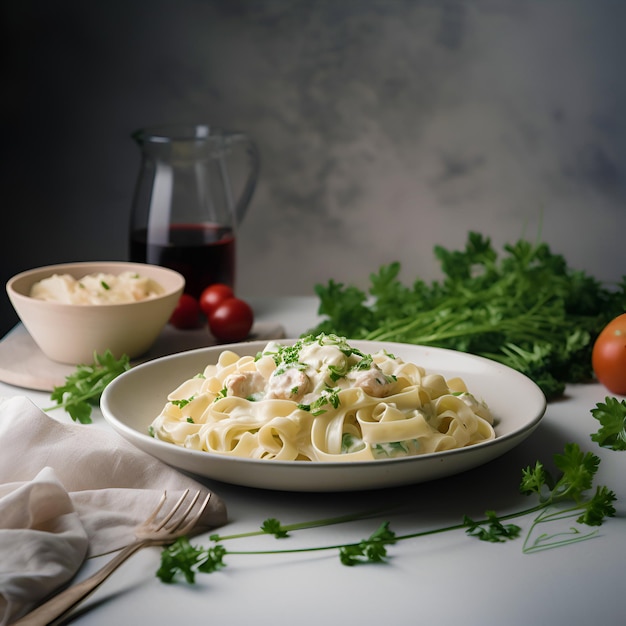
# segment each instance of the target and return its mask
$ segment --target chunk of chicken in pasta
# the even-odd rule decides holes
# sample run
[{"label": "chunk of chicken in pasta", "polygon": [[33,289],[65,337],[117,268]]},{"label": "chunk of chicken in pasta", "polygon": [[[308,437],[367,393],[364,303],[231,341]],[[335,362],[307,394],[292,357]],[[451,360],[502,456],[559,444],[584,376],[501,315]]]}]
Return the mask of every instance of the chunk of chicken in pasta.
[{"label": "chunk of chicken in pasta", "polygon": [[394,383],[387,378],[377,365],[373,365],[371,368],[356,372],[352,379],[354,386],[362,389],[369,395],[373,397],[380,398],[385,397],[391,393],[394,387]]}]

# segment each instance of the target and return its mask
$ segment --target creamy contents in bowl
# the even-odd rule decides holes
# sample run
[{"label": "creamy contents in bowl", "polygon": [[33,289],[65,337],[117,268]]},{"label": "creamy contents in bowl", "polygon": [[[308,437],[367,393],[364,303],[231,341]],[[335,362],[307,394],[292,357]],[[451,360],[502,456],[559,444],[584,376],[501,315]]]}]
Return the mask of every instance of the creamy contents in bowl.
[{"label": "creamy contents in bowl", "polygon": [[31,289],[30,296],[37,299],[67,304],[91,305],[98,304],[117,304],[130,303],[156,297],[163,293],[163,288],[156,282],[151,279],[129,271],[118,275],[99,273],[87,275],[79,279],[67,274],[55,274],[34,284]]}]

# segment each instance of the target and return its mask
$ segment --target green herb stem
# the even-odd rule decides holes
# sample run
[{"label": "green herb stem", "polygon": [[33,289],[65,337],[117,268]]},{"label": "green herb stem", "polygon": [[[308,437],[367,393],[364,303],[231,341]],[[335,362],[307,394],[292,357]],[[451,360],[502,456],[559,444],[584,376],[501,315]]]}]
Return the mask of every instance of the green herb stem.
[{"label": "green herb stem", "polygon": [[[302,553],[334,550],[368,543],[368,539],[357,542],[300,548],[242,551],[236,551],[226,550],[225,555],[252,555]],[[394,537],[396,542],[413,539],[466,529],[468,524],[464,522],[438,528],[425,530]],[[371,512],[336,518],[329,518],[326,522],[322,520],[283,527],[292,530],[304,529],[360,519],[371,516]],[[509,514],[498,516],[498,520],[505,521],[515,519],[541,511],[546,508],[546,504],[540,504],[535,506]],[[263,534],[262,531],[222,537],[221,540]],[[486,524],[491,520],[487,517],[474,522],[478,525]],[[576,506],[571,509],[576,511]]]},{"label": "green herb stem", "polygon": [[[357,513],[304,522],[296,523],[285,525],[281,525],[281,529],[287,533],[293,531],[308,529],[317,527],[321,527],[361,520],[375,517],[383,512],[387,512],[390,510],[381,508]],[[269,531],[261,529],[247,532],[228,535],[211,535],[212,540],[221,542],[229,540],[257,536],[268,534]]]},{"label": "green herb stem", "polygon": [[[601,460],[595,454],[582,452],[577,444],[568,443],[563,454],[554,455],[554,462],[561,471],[560,477],[555,481],[540,461],[522,470],[520,492],[538,497],[538,503],[519,511],[499,516],[493,511],[486,511],[483,519],[476,521],[465,516],[461,523],[396,536],[389,528],[389,522],[384,522],[369,538],[356,542],[299,548],[260,550],[226,550],[219,542],[206,549],[192,547],[184,537],[163,550],[161,564],[157,574],[163,582],[171,582],[180,574],[189,582],[193,582],[196,571],[207,573],[215,572],[225,566],[223,557],[230,555],[294,554],[338,550],[341,563],[348,566],[384,562],[387,557],[386,546],[402,541],[465,529],[467,534],[480,540],[498,543],[516,539],[522,530],[519,526],[502,522],[536,514],[522,547],[524,554],[572,544],[598,535],[596,530],[584,532],[573,526],[567,531],[546,532],[531,541],[531,534],[538,525],[576,517],[575,523],[590,526],[600,526],[606,517],[615,516],[615,494],[605,487],[596,487],[594,495],[588,495]],[[371,517],[380,511],[360,513],[328,518],[285,526],[273,517],[265,520],[260,531],[221,536],[212,534],[211,541],[219,541],[269,533],[280,539],[288,536],[289,531],[330,525]]]}]

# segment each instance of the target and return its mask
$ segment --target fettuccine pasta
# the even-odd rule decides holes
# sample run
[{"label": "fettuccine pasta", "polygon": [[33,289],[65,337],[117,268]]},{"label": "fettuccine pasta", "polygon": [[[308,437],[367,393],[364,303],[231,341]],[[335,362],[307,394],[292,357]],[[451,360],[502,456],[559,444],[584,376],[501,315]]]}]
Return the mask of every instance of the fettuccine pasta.
[{"label": "fettuccine pasta", "polygon": [[331,335],[302,338],[292,346],[270,341],[258,356],[240,356],[229,350],[222,351],[216,364],[207,365],[203,372],[184,382],[169,394],[167,403],[149,429],[153,437],[190,449],[257,459],[300,461],[360,461],[418,455],[465,447],[494,438],[493,418],[486,404],[472,396],[461,378],[447,379],[383,351],[370,355],[351,347],[345,339]]}]

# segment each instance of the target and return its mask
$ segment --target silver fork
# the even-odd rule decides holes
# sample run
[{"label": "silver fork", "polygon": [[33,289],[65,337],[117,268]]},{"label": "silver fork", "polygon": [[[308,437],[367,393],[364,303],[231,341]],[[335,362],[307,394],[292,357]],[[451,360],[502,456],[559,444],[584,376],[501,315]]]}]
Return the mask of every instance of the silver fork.
[{"label": "silver fork", "polygon": [[14,623],[13,626],[45,626],[66,613],[89,595],[102,583],[125,561],[139,549],[148,546],[171,544],[178,538],[189,533],[198,522],[209,502],[211,494],[209,493],[196,511],[192,512],[201,494],[197,491],[183,511],[179,513],[189,494],[189,490],[186,490],[167,514],[162,519],[156,520],[168,496],[165,491],[155,510],[134,532],[137,540],[120,551],[115,557],[89,578],[68,588],[35,609]]}]

